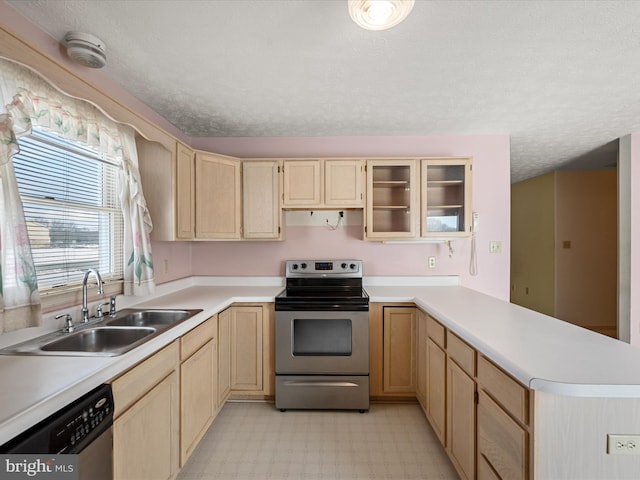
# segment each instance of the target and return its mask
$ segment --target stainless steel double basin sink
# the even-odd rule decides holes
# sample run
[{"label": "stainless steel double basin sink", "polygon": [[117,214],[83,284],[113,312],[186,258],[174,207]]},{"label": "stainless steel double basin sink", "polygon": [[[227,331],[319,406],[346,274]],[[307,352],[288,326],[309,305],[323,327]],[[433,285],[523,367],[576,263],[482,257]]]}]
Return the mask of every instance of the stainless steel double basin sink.
[{"label": "stainless steel double basin sink", "polygon": [[201,312],[201,309],[170,310],[160,309],[126,309],[117,313],[113,318],[108,316],[75,326],[75,331],[69,333],[58,331],[17,344],[0,350],[0,354],[21,355],[94,356],[117,356],[129,351]]}]

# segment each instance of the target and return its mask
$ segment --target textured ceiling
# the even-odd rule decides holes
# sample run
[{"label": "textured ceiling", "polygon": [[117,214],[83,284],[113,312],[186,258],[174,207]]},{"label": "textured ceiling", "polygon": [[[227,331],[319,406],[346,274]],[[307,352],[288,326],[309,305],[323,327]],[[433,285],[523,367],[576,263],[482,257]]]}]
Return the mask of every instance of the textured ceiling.
[{"label": "textured ceiling", "polygon": [[587,159],[590,166],[616,162],[616,138],[640,130],[640,1],[417,1],[408,19],[391,30],[376,32],[361,30],[349,18],[346,0],[118,1],[8,0],[9,4],[58,40],[69,30],[79,30],[96,35],[107,44],[107,65],[104,72],[191,137],[268,136],[415,136],[439,134],[510,134],[513,182],[521,180]]}]

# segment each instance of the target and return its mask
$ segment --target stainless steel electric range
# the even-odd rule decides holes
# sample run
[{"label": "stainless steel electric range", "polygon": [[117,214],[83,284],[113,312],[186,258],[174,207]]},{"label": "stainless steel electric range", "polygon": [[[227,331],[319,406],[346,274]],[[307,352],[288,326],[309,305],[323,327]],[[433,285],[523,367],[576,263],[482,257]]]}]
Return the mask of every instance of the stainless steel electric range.
[{"label": "stainless steel electric range", "polygon": [[276,382],[275,399],[276,407],[283,411],[287,409],[355,409],[363,412],[369,408],[369,344],[368,321],[369,299],[362,285],[362,262],[358,260],[292,260],[286,262],[286,289],[275,298],[275,358]]}]

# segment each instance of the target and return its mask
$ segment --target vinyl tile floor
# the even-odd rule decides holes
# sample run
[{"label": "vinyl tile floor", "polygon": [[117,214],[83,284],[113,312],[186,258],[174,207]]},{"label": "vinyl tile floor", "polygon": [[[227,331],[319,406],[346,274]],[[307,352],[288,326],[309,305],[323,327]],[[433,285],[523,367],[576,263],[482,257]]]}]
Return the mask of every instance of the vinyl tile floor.
[{"label": "vinyl tile floor", "polygon": [[178,476],[177,480],[256,480],[279,479],[302,480],[352,480],[375,479],[410,480],[425,479],[451,480],[459,478],[418,404],[372,404],[369,411],[361,414],[356,411],[330,411],[292,410],[281,412],[271,403],[255,402],[227,402]]}]

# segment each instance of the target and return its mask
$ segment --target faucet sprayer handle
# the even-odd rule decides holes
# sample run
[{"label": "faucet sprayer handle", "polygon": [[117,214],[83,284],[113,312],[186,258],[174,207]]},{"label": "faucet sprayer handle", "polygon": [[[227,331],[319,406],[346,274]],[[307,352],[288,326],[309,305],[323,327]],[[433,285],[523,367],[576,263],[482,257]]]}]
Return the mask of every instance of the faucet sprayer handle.
[{"label": "faucet sprayer handle", "polygon": [[110,302],[106,302],[98,305],[97,304],[96,311],[96,318],[100,318],[107,314],[105,313],[104,315],[101,307],[110,305]]},{"label": "faucet sprayer handle", "polygon": [[65,319],[65,326],[63,329],[64,332],[70,333],[74,331],[74,327],[71,314],[66,313],[64,314],[60,314],[56,316],[55,317],[56,320],[64,317]]}]

